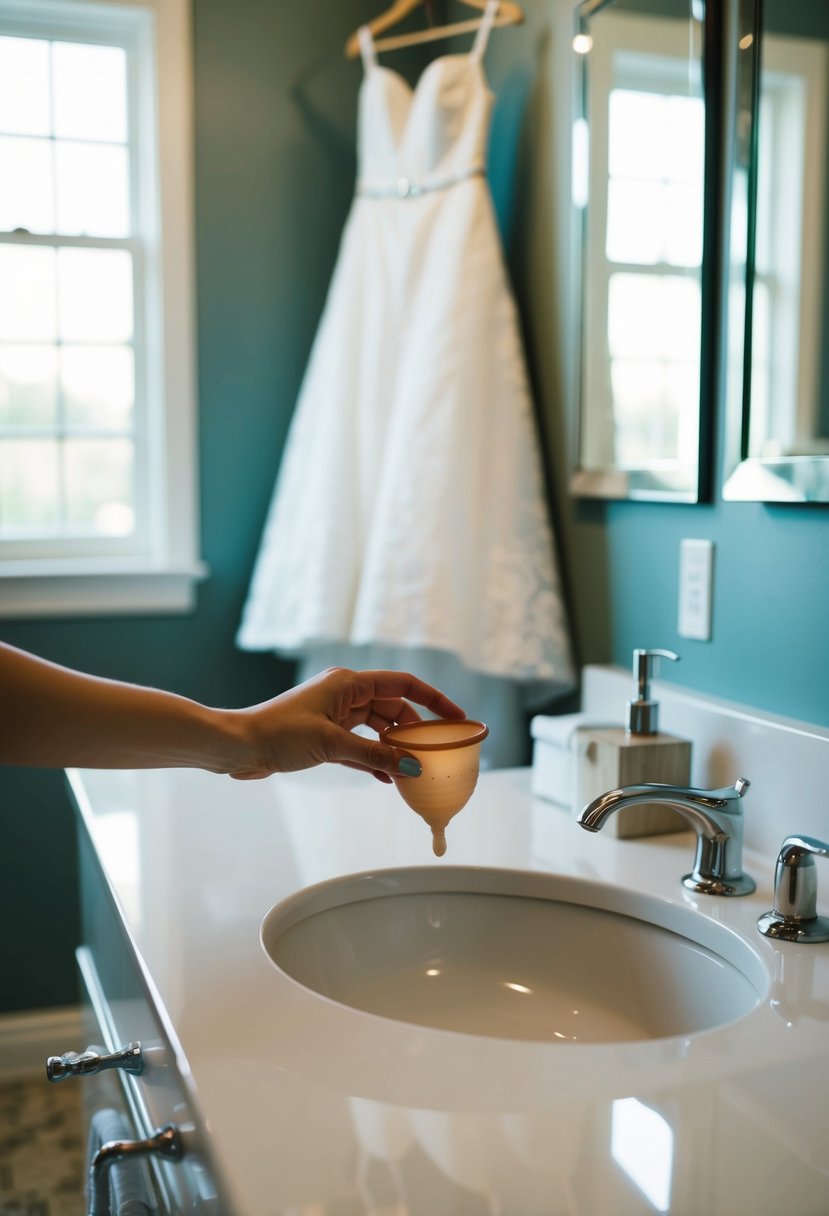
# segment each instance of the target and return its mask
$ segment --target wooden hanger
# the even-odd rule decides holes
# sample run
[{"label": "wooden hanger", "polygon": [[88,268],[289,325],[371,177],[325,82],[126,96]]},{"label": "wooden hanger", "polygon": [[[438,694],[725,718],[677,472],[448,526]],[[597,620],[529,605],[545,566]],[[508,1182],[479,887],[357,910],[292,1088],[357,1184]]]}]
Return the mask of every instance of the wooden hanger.
[{"label": "wooden hanger", "polygon": [[[374,41],[375,50],[391,50],[431,40],[440,39],[475,30],[481,25],[481,17],[431,27]],[[422,4],[425,0],[395,0],[390,7],[367,24],[373,38],[396,25]],[[523,8],[514,0],[500,0],[493,26],[520,24],[524,21]],[[345,50],[347,58],[356,58],[360,53],[359,31],[355,31],[348,40]],[[486,7],[487,0],[463,0],[468,6],[483,11]]]}]

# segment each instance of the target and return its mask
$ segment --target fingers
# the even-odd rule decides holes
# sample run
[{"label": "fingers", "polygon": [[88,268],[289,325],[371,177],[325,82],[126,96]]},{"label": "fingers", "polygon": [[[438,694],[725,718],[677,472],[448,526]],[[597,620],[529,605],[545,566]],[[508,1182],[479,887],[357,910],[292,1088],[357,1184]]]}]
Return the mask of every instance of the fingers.
[{"label": "fingers", "polygon": [[359,764],[350,762],[343,762],[342,766],[361,772],[369,772],[380,782],[386,784],[393,784],[392,779],[387,773],[370,770]]},{"label": "fingers", "polygon": [[[376,671],[364,671],[351,674],[354,681],[354,703],[364,705],[370,702],[376,706],[383,702],[392,702],[398,707],[397,714],[411,713],[411,706],[404,707],[404,701],[412,701],[440,717],[461,718],[467,716],[463,709],[439,690],[407,672]],[[415,712],[412,716],[394,718],[399,722],[417,720],[418,716]]]},{"label": "fingers", "polygon": [[403,725],[421,721],[420,716],[407,701],[393,701],[373,702],[367,707],[359,708],[351,717],[357,719],[348,725],[356,725],[358,721],[369,726],[380,734],[384,729],[397,724]]},{"label": "fingers", "polygon": [[[385,772],[375,770],[363,764],[346,761],[342,761],[343,766],[358,771],[369,773],[379,781],[386,784],[392,784],[392,778]],[[273,775],[272,770],[264,770],[232,772],[228,774],[232,779],[239,781],[248,781],[261,780]]]},{"label": "fingers", "polygon": [[387,700],[373,698],[370,703],[371,711],[383,717],[388,725],[397,724],[403,724],[420,720],[420,716],[410,703],[402,698]]},{"label": "fingers", "polygon": [[329,742],[329,759],[341,764],[373,773],[378,779],[387,781],[398,776],[416,777],[420,775],[421,767],[416,758],[384,744],[379,740],[373,740],[344,729],[339,729]]}]

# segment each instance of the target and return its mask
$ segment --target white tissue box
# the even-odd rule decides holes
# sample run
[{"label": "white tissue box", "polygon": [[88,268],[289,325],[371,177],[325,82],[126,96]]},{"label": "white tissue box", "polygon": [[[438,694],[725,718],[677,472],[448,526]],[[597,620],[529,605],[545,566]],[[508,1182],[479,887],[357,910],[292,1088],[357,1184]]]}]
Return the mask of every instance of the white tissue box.
[{"label": "white tissue box", "polygon": [[531,733],[533,740],[531,791],[534,796],[544,798],[569,811],[573,808],[576,771],[576,761],[579,745],[579,729],[595,726],[595,718],[589,714],[575,713],[556,716],[536,715],[531,722]]}]

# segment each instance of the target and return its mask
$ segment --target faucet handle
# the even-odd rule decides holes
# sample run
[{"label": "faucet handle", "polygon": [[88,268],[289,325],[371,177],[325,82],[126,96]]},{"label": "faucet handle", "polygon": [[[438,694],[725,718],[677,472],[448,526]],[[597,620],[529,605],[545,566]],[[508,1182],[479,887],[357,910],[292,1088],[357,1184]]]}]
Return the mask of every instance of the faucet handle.
[{"label": "faucet handle", "polygon": [[810,836],[793,835],[784,839],[775,867],[774,908],[758,919],[758,929],[763,935],[780,940],[803,943],[815,943],[829,941],[829,918],[817,915],[816,899],[817,893],[816,856],[829,857],[829,845]]}]

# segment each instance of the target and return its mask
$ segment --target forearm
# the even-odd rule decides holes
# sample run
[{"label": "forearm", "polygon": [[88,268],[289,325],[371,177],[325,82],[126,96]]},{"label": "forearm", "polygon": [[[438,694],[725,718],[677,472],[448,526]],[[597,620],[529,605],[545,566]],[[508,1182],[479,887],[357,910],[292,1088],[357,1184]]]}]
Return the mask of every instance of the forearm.
[{"label": "forearm", "polygon": [[409,698],[438,716],[463,717],[465,712],[443,693],[406,672],[354,672],[334,667],[301,685],[255,706],[234,710],[214,709],[170,692],[95,677],[46,661],[0,642],[0,763],[47,767],[128,768],[196,767],[242,779],[262,778],[276,772],[295,771],[331,761],[370,772],[387,782],[392,774],[417,775],[419,764],[378,739],[362,739],[353,728],[366,725],[378,733],[393,723],[417,721],[419,716]]},{"label": "forearm", "polygon": [[36,766],[122,768],[172,767],[198,767],[226,773],[248,763],[245,716],[211,708],[175,694],[99,678],[67,669],[0,644],[0,762]]}]

